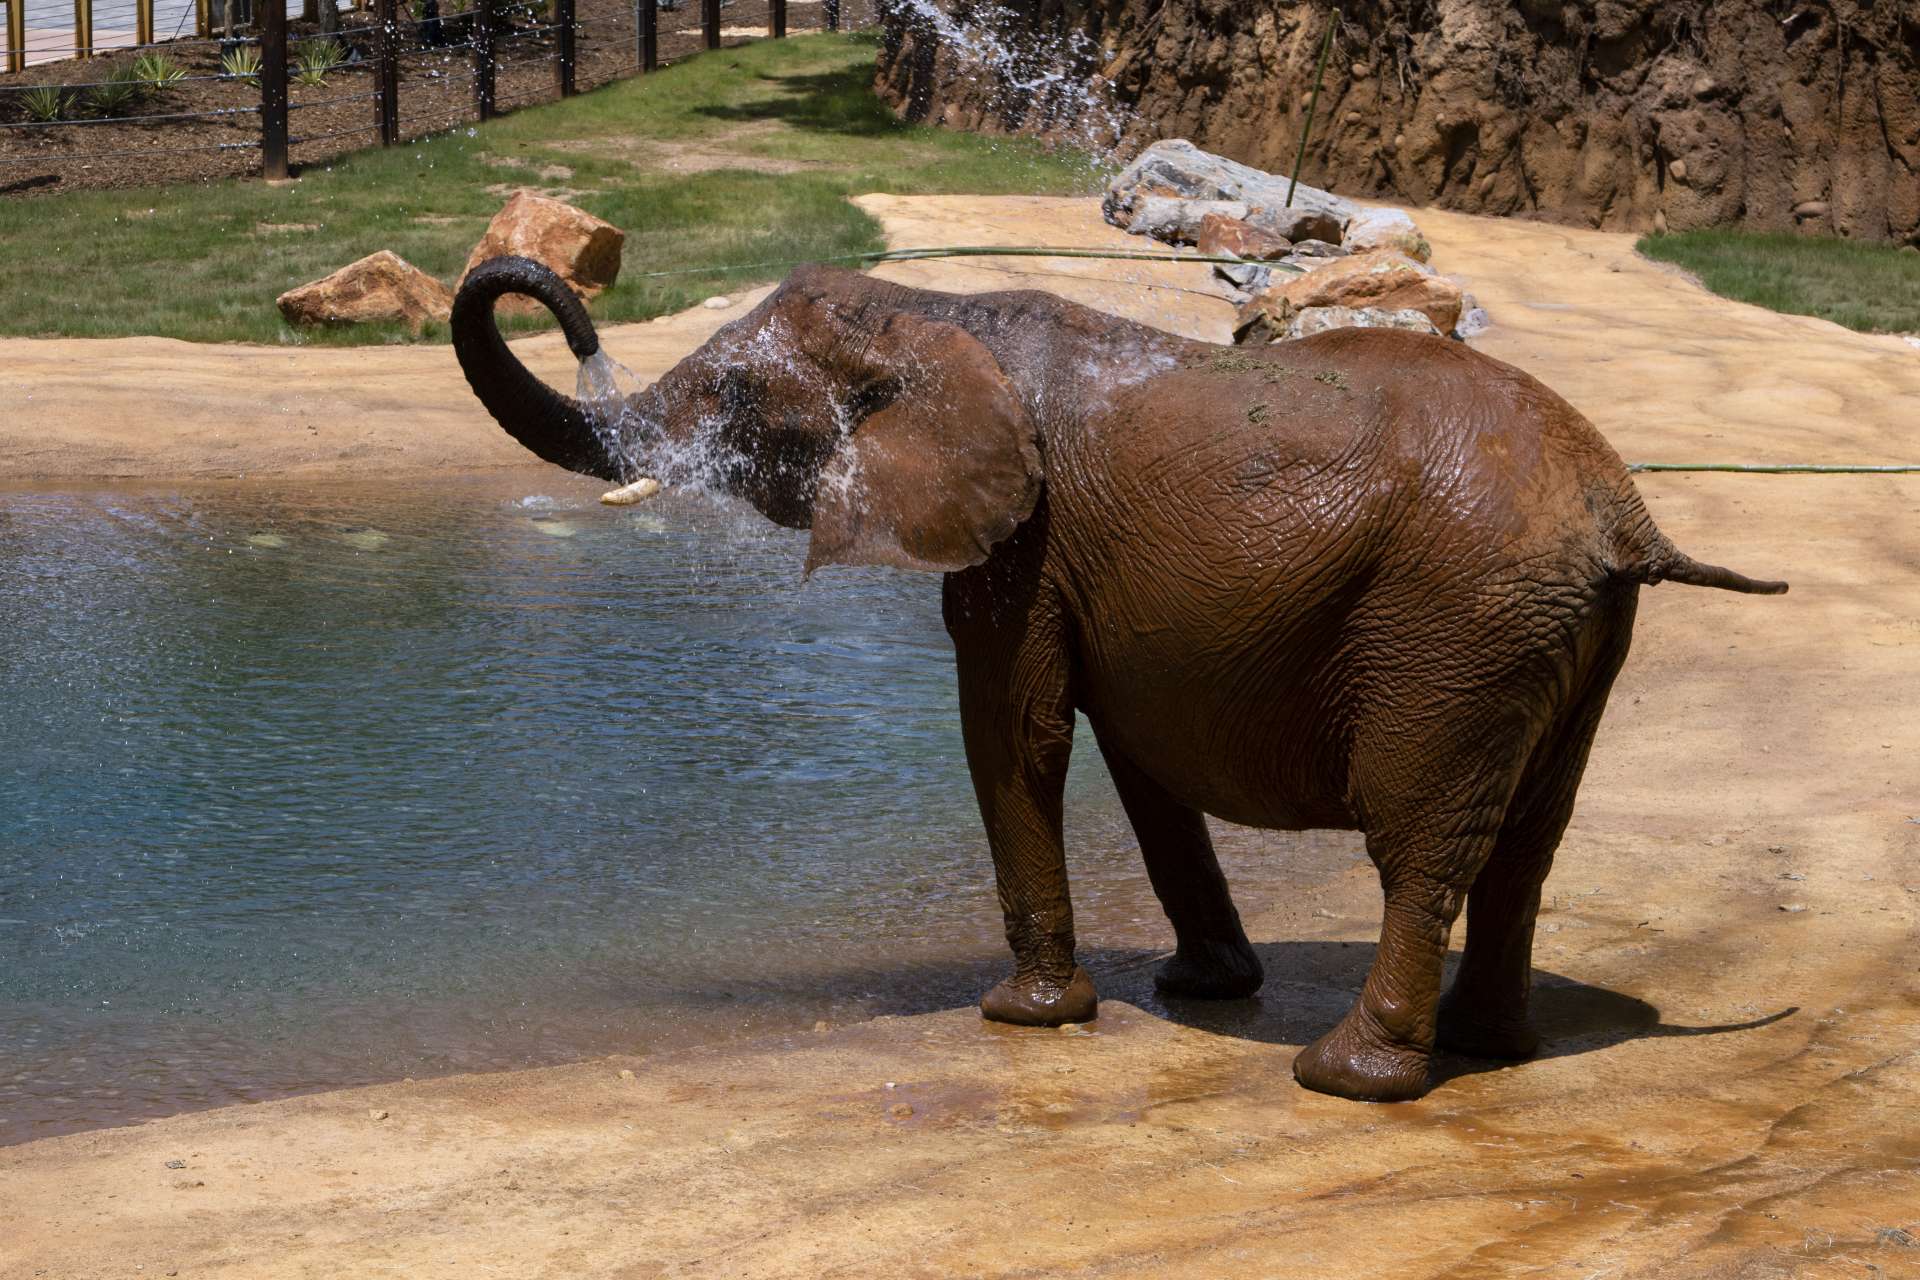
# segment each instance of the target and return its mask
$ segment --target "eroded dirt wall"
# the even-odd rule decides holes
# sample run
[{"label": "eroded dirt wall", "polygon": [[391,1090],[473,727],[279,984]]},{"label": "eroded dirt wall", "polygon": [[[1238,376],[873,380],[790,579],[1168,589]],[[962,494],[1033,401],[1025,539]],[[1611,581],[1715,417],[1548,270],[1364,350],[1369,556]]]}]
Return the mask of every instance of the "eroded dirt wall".
[{"label": "eroded dirt wall", "polygon": [[[1345,6],[1302,179],[1343,193],[1625,230],[1735,225],[1920,244],[1920,0],[1353,0]],[[1044,0],[1012,6],[944,2],[938,19],[920,2],[888,4],[878,87],[907,116],[985,131],[1119,134],[1125,152],[1157,137],[1181,137],[1265,169],[1290,170],[1330,5],[1269,0]],[[957,48],[948,20],[1000,55],[983,61]]]}]

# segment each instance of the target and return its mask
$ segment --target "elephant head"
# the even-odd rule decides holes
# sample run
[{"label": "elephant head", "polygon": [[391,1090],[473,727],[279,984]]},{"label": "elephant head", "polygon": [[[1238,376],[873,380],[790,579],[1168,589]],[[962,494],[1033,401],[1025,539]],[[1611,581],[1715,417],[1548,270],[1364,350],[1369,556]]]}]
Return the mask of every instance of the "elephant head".
[{"label": "elephant head", "polygon": [[528,294],[553,310],[576,357],[585,362],[599,352],[599,341],[580,301],[552,271],[529,259],[502,256],[472,271],[456,297],[452,319],[453,340],[465,375],[483,403],[506,430],[540,457],[577,472],[624,482],[643,476],[737,494],[780,525],[812,530],[807,571],[826,564],[880,564],[932,571],[954,570],[978,564],[1034,510],[1042,484],[1041,452],[1034,422],[1016,389],[987,347],[962,327],[912,308],[910,292],[851,271],[817,267],[798,270],[752,312],[726,326],[652,385],[609,414],[547,387],[508,350],[492,317],[494,302],[505,293]]}]

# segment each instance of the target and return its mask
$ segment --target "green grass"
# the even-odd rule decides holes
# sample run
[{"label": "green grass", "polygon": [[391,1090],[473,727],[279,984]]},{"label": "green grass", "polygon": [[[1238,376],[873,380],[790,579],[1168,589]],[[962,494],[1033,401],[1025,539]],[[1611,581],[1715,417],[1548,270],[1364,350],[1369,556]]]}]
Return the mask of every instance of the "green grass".
[{"label": "green grass", "polygon": [[[1081,193],[1098,181],[1086,158],[1021,141],[995,140],[899,123],[870,92],[875,49],[871,38],[857,35],[766,41],[694,58],[661,72],[443,136],[310,168],[286,187],[246,180],[0,200],[0,334],[80,336],[160,335],[198,341],[367,343],[406,340],[403,331],[372,328],[291,331],[273,305],[277,294],[383,248],[450,282],[504,197],[502,185],[548,189],[627,232],[621,280],[592,304],[600,321],[642,320],[786,274],[782,267],[647,280],[642,272],[830,256],[884,248],[879,226],[845,199],[860,193]],[[716,156],[785,163],[788,173],[729,168],[677,173],[663,168],[662,147],[678,148],[685,169]],[[444,328],[432,327],[424,339],[444,342]]]},{"label": "green grass", "polygon": [[1642,237],[1636,247],[1647,257],[1679,266],[1695,274],[1708,289],[1723,296],[1782,312],[1820,317],[1852,329],[1869,332],[1920,332],[1920,254],[1887,245],[1777,233],[1766,234],[1724,230],[1700,230]]}]

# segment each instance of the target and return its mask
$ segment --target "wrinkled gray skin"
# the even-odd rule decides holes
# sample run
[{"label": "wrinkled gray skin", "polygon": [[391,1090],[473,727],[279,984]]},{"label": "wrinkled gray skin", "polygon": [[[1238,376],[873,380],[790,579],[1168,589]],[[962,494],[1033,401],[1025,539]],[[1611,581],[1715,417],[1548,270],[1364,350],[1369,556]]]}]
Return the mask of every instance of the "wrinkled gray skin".
[{"label": "wrinkled gray skin", "polygon": [[[1386,894],[1378,955],[1353,1011],[1296,1057],[1295,1076],[1308,1087],[1354,1099],[1395,1100],[1424,1093],[1435,1046],[1487,1057],[1526,1057],[1538,1043],[1528,1012],[1534,914],[1613,680],[1627,653],[1639,587],[1665,579],[1756,593],[1786,589],[1690,560],[1656,530],[1615,452],[1570,406],[1524,373],[1441,338],[1353,329],[1250,352],[1184,340],[1036,292],[956,296],[895,286],[849,272],[807,268],[638,396],[616,440],[597,436],[580,406],[535,381],[500,342],[489,313],[499,293],[526,292],[553,306],[582,358],[598,345],[583,312],[550,273],[517,259],[474,272],[454,308],[455,344],[469,379],[496,419],[543,458],[608,479],[705,480],[742,495],[779,524],[812,529],[808,568],[847,562],[944,572],[944,616],[955,646],[966,754],[992,851],[1016,971],[982,999],[988,1018],[1046,1026],[1095,1016],[1092,981],[1077,965],[1060,818],[1075,715],[1088,716],[1178,943],[1156,980],[1170,995],[1246,997],[1263,979],[1211,847],[1203,814],[1265,829],[1359,828]],[[1470,923],[1457,979],[1441,999],[1441,963],[1463,903]]]}]

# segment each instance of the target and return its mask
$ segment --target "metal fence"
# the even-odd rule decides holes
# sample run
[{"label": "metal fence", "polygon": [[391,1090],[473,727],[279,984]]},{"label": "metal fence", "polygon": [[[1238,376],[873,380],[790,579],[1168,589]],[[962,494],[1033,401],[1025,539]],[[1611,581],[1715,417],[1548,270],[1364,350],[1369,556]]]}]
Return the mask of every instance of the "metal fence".
[{"label": "metal fence", "polygon": [[[0,194],[252,174],[284,179],[292,168],[371,144],[389,145],[648,71],[699,50],[797,31],[859,25],[871,18],[861,0],[491,0],[354,0],[365,7],[340,12],[331,0],[267,0],[251,13],[252,0],[189,0],[108,0],[74,0],[70,44],[28,39],[24,0],[0,0],[7,10],[6,74],[0,74]],[[171,39],[155,24],[192,20],[194,33]]]}]

